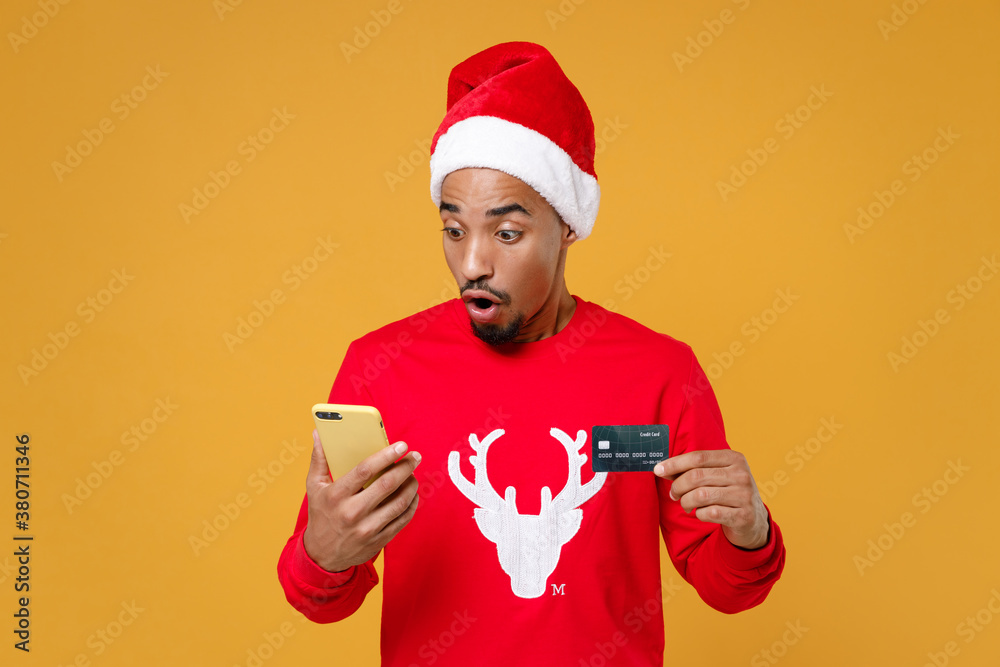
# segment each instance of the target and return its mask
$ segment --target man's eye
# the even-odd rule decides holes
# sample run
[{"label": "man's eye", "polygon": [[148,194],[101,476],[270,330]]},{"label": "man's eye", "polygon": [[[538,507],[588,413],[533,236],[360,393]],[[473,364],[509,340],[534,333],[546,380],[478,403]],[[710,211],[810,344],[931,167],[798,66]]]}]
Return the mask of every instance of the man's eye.
[{"label": "man's eye", "polygon": [[501,240],[506,241],[512,241],[517,239],[521,235],[521,231],[509,230],[501,230],[497,233]]},{"label": "man's eye", "polygon": [[449,237],[454,238],[460,238],[463,233],[461,229],[455,228],[450,228],[446,227],[442,229]]}]

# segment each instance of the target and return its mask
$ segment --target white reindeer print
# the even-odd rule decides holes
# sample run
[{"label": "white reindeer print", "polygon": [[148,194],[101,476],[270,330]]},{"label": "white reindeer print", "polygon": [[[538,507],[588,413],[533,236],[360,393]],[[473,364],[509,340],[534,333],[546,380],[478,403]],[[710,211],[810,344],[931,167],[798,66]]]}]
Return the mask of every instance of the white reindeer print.
[{"label": "white reindeer print", "polygon": [[475,453],[468,458],[474,467],[474,482],[470,483],[460,472],[460,452],[450,451],[448,461],[449,476],[460,492],[477,506],[474,512],[474,519],[483,535],[496,544],[501,567],[510,576],[513,593],[522,598],[537,598],[545,592],[547,580],[556,567],[563,546],[577,533],[582,521],[581,505],[596,494],[603,486],[607,473],[598,473],[585,485],[581,485],[581,470],[588,457],[579,451],[587,441],[586,431],[579,430],[575,441],[557,427],[549,431],[567,450],[569,465],[569,477],[565,488],[553,499],[548,486],[541,489],[541,507],[539,515],[520,515],[517,510],[514,487],[508,486],[502,499],[489,482],[487,470],[487,452],[491,444],[506,432],[500,428],[492,431],[481,442],[475,434],[470,434],[469,441]]}]

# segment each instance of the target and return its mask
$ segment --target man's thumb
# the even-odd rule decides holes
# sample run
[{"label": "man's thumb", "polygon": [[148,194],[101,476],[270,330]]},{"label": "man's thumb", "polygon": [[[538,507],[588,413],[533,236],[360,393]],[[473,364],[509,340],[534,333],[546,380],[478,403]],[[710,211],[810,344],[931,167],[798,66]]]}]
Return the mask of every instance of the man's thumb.
[{"label": "man's thumb", "polygon": [[319,436],[318,431],[314,429],[313,434],[313,446],[307,478],[307,486],[331,481],[331,475],[326,457]]}]

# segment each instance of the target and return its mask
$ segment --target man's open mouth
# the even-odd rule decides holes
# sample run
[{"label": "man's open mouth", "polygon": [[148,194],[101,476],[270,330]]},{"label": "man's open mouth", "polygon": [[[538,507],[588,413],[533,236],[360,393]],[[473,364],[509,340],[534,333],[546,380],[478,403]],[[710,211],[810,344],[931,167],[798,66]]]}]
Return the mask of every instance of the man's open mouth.
[{"label": "man's open mouth", "polygon": [[474,321],[483,324],[491,322],[497,318],[499,314],[501,303],[500,299],[487,292],[480,290],[468,290],[462,296],[470,316]]}]

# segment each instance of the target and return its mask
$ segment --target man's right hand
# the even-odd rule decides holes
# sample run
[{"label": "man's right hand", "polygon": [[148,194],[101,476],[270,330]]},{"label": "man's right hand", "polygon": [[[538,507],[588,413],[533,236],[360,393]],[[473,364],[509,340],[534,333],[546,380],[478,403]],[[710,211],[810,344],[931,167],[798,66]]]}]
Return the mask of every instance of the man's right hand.
[{"label": "man's right hand", "polygon": [[[418,503],[418,483],[412,473],[420,461],[420,454],[413,452],[394,463],[408,449],[405,443],[397,442],[368,457],[339,479],[331,481],[329,468],[317,431],[313,431],[314,446],[306,483],[308,506],[308,523],[303,535],[303,544],[309,557],[326,571],[339,572],[370,560],[412,519]],[[365,490],[364,485],[384,469],[383,474]]]}]

